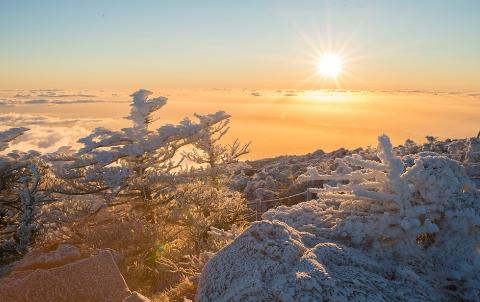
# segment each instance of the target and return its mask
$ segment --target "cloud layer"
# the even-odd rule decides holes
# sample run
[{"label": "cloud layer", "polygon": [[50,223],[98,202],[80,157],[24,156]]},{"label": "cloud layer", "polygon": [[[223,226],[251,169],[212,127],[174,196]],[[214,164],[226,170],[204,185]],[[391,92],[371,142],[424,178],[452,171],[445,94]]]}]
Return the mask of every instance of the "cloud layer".
[{"label": "cloud layer", "polygon": [[77,140],[82,137],[87,136],[93,128],[97,125],[105,122],[105,120],[93,119],[83,119],[79,118],[73,119],[65,119],[43,115],[18,114],[10,113],[0,115],[0,123],[4,129],[12,127],[26,127],[30,129],[23,135],[11,142],[9,150],[15,149],[24,151],[31,150],[36,150],[42,152],[52,152],[63,146],[78,146]]},{"label": "cloud layer", "polygon": [[118,103],[123,101],[106,100],[88,99],[68,100],[34,99],[29,100],[9,99],[0,99],[0,106],[9,106],[9,107],[25,105],[62,105],[75,104],[98,103]]}]

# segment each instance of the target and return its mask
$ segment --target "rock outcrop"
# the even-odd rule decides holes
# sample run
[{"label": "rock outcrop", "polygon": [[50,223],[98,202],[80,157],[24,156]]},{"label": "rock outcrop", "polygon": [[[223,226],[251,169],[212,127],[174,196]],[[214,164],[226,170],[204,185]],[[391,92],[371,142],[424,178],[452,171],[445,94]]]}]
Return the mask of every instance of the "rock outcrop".
[{"label": "rock outcrop", "polygon": [[423,282],[407,267],[395,267],[394,262],[385,267],[385,262],[379,263],[357,250],[340,244],[326,241],[322,242],[316,237],[317,243],[310,247],[308,243],[313,243],[311,234],[300,232],[279,221],[262,221],[255,223],[231,244],[222,250],[206,265],[201,276],[197,297],[197,301],[316,301],[438,301],[439,297],[427,283]]},{"label": "rock outcrop", "polygon": [[34,250],[26,255],[20,260],[14,263],[13,270],[17,272],[19,271],[23,271],[39,269],[47,269],[61,266],[82,258],[80,250],[76,247],[72,245],[68,244],[61,244],[55,250],[51,251]]},{"label": "rock outcrop", "polygon": [[80,252],[76,247],[69,245],[60,245],[55,251],[47,252],[33,252],[27,255],[13,266],[13,272],[0,280],[0,301],[10,301],[14,302],[29,301],[107,301],[111,302],[120,301],[148,301],[148,299],[134,292],[130,291],[118,268],[110,251],[103,250],[94,255],[83,258]]}]

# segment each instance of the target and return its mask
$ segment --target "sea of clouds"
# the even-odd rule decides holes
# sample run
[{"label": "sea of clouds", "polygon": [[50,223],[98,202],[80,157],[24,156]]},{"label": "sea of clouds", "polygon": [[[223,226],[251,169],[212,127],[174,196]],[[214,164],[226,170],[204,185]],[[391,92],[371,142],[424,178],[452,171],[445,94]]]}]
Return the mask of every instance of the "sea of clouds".
[{"label": "sea of clouds", "polygon": [[[130,102],[130,91],[38,89],[39,90],[0,90],[0,131],[13,127],[26,127],[31,129],[13,142],[10,149],[27,150],[33,149],[43,152],[52,152],[65,145],[76,147],[78,139],[88,135],[94,127],[109,127],[113,121],[122,127],[122,116],[114,116],[116,112],[121,111],[127,113]],[[199,90],[170,90],[152,89],[155,95],[169,96],[169,103],[166,108],[175,107],[179,116],[174,116],[173,122],[178,122],[181,117],[190,115],[195,112],[206,113],[224,109],[233,116],[233,124],[243,122],[242,126],[260,121],[265,128],[270,120],[273,128],[275,123],[290,124],[299,126],[298,119],[321,128],[317,121],[327,122],[320,116],[316,119],[293,116],[288,106],[294,105],[303,106],[319,106],[342,99],[349,95],[364,97],[369,96],[379,100],[402,96],[406,99],[451,98],[453,102],[462,102],[469,106],[480,100],[480,92],[447,92],[414,90],[406,91],[361,91],[339,90],[260,90],[247,89],[239,90],[220,89]],[[263,146],[261,137],[255,137],[255,133],[246,133],[242,140],[254,142],[255,150],[266,151],[258,156],[270,155],[267,145]],[[237,137],[244,133],[237,132],[233,134]],[[279,108],[285,106],[285,113]],[[375,133],[380,133],[384,130],[380,129]],[[312,114],[309,109],[306,114]],[[300,128],[297,133],[303,133]],[[461,115],[457,119],[461,121]],[[125,120],[123,125],[129,122]],[[233,133],[237,128],[233,127]]]}]

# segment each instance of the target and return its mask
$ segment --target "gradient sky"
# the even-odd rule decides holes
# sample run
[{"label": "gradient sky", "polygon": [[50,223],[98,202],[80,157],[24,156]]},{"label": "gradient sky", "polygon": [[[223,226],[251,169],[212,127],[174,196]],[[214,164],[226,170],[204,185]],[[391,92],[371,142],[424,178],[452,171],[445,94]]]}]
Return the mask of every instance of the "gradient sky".
[{"label": "gradient sky", "polygon": [[115,88],[152,87],[189,88],[319,88],[333,86],[315,76],[315,62],[322,51],[328,50],[340,54],[345,60],[344,72],[339,78],[340,88],[350,89],[480,91],[480,0],[430,0],[286,1],[277,0],[209,1],[21,1],[0,0],[0,89],[63,88]]}]

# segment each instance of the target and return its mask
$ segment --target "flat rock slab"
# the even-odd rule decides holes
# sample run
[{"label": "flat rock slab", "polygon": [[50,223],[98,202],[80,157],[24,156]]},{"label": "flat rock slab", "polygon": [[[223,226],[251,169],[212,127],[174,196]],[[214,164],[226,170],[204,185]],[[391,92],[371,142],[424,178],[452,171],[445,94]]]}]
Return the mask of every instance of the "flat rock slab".
[{"label": "flat rock slab", "polygon": [[[46,269],[38,269],[27,271],[14,272],[1,280],[0,289],[0,301],[10,301],[14,302],[27,301],[36,301],[40,302],[55,301],[99,301],[120,302],[129,297],[134,298],[141,298],[132,295],[115,262],[112,255],[109,251],[101,251],[96,255],[57,267]],[[143,301],[138,299],[126,301]],[[46,259],[52,259],[48,257]]]},{"label": "flat rock slab", "polygon": [[62,244],[57,247],[57,249],[52,251],[48,251],[36,250],[31,252],[26,255],[20,260],[15,263],[12,270],[16,272],[23,271],[39,269],[49,269],[55,267],[61,266],[82,258],[81,252],[76,246],[68,244]]}]

